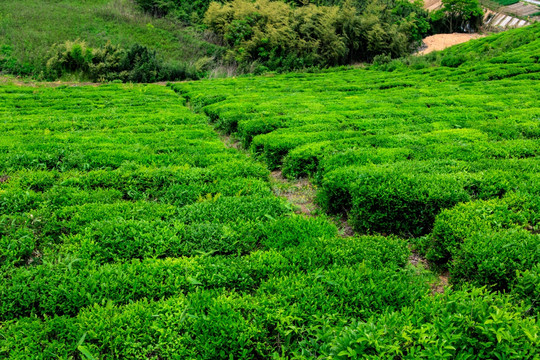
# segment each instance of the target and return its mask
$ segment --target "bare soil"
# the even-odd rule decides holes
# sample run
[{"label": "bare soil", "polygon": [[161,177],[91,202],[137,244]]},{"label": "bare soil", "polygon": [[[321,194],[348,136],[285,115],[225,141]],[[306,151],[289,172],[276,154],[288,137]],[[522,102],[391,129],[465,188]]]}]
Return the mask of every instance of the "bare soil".
[{"label": "bare soil", "polygon": [[434,51],[438,51],[443,50],[451,46],[466,42],[473,39],[477,39],[486,36],[480,34],[474,33],[470,34],[466,33],[453,33],[451,34],[439,34],[427,37],[423,41],[426,47],[422,50],[417,53],[419,55],[424,55]]},{"label": "bare soil", "polygon": [[424,8],[427,10],[432,11],[436,10],[442,6],[442,4],[441,0],[424,0]]},{"label": "bare soil", "polygon": [[318,207],[315,203],[316,191],[315,186],[307,179],[301,179],[293,181],[289,181],[283,177],[282,172],[280,170],[271,172],[271,176],[274,181],[273,187],[274,193],[278,196],[284,197],[295,206],[295,212],[298,214],[303,214],[309,216],[315,216],[318,209]]},{"label": "bare soil", "polygon": [[437,282],[430,284],[432,293],[434,295],[439,293],[440,294],[444,293],[444,290],[447,285],[448,287],[449,281],[449,274],[450,273],[446,272],[438,276],[438,282]]},{"label": "bare soil", "polygon": [[540,7],[536,5],[532,4],[526,4],[522,2],[520,2],[501,8],[502,11],[509,14],[512,14],[523,17],[527,17],[533,14],[540,12]]},{"label": "bare soil", "polygon": [[[436,279],[432,282],[430,282],[431,293],[432,295],[444,293],[445,287],[449,286],[449,273],[450,272],[446,271],[436,276]],[[411,249],[411,254],[409,258],[409,264],[410,264],[417,268],[422,269],[430,270],[430,267],[428,261],[413,249]]]}]

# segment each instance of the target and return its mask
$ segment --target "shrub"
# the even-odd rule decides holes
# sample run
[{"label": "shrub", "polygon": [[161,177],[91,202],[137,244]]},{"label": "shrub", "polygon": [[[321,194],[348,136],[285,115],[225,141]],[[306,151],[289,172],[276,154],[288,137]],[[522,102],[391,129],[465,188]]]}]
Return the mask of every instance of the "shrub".
[{"label": "shrub", "polygon": [[332,214],[346,214],[352,209],[352,185],[361,174],[361,170],[353,166],[329,172],[324,177],[321,183],[320,189],[317,195],[317,203],[326,211]]},{"label": "shrub", "polygon": [[34,73],[35,69],[33,65],[29,63],[22,63],[13,56],[13,50],[12,46],[8,45],[0,45],[0,72],[5,73],[12,74],[20,76],[26,76]]},{"label": "shrub", "polygon": [[[185,22],[197,24],[199,23],[211,2],[216,0],[194,0],[187,1],[183,0],[134,0],[142,10],[155,16],[162,17],[167,15],[176,17]],[[219,3],[223,0],[217,0]]]},{"label": "shrub", "polygon": [[465,240],[459,251],[455,253],[450,271],[452,282],[457,283],[462,283],[466,281],[478,286],[487,285],[496,290],[507,290],[516,282],[516,275],[518,271],[524,272],[540,262],[540,237],[520,228],[491,233],[485,233],[477,232]]},{"label": "shrub", "polygon": [[451,176],[431,174],[419,174],[414,176],[402,174],[397,170],[384,170],[367,166],[365,167],[351,167],[329,172],[322,181],[318,201],[324,209],[332,213],[349,212],[350,223],[361,233],[393,233],[408,236],[418,236],[430,232],[436,216],[441,210],[453,207],[460,202],[468,201],[470,197],[463,188],[462,184]]},{"label": "shrub", "polygon": [[442,66],[451,67],[455,68],[458,67],[467,61],[467,59],[463,56],[446,56],[442,58],[441,63]]},{"label": "shrub", "polygon": [[[408,39],[408,29],[413,28],[416,33],[423,27],[409,11],[393,12],[376,2],[370,2],[360,13],[352,1],[346,1],[340,6],[328,6],[309,4],[296,8],[279,1],[258,0],[254,2],[243,0],[236,0],[226,4],[211,3],[204,17],[204,23],[213,31],[222,36],[231,49],[227,58],[244,65],[254,61],[262,63],[264,67],[270,70],[286,70],[304,68],[312,66],[329,66],[371,59],[378,54],[386,54],[393,57],[398,57],[408,52],[410,43],[417,40],[418,34]],[[416,4],[409,7],[422,8]]]},{"label": "shrub", "polygon": [[32,254],[36,249],[37,245],[36,236],[34,232],[31,216],[19,215],[12,216],[2,215],[0,218],[0,266],[12,266],[21,265],[30,260]]},{"label": "shrub", "polygon": [[46,67],[49,78],[55,79],[69,73],[79,73],[91,80],[100,82],[120,80],[124,82],[152,82],[164,80],[179,80],[197,76],[194,70],[182,64],[164,64],[162,60],[157,57],[156,52],[137,44],[126,50],[109,42],[103,47],[94,49],[88,47],[84,41],[76,40],[57,45],[51,50],[52,54],[48,61]]},{"label": "shrub", "polygon": [[490,234],[490,232],[516,228],[524,226],[527,220],[524,214],[516,211],[505,202],[498,199],[483,201],[477,201],[460,204],[453,208],[444,210],[437,217],[434,224],[432,233],[429,236],[429,248],[426,256],[428,260],[438,265],[444,266],[449,260],[459,252],[464,242],[476,233]]},{"label": "shrub", "polygon": [[525,313],[527,315],[531,314],[537,317],[539,312],[540,306],[540,265],[536,264],[529,269],[522,271],[517,271],[515,282],[511,292],[519,299],[525,301],[526,306],[528,306]]},{"label": "shrub", "polygon": [[[320,352],[321,356],[342,359],[353,358],[360,354],[366,354],[384,358],[458,358],[471,356],[477,359],[491,359],[497,357],[534,358],[537,352],[538,340],[534,335],[537,323],[534,319],[522,317],[523,307],[516,307],[507,296],[491,293],[484,289],[471,288],[463,291],[446,291],[444,295],[424,298],[413,306],[405,308],[398,312],[389,312],[382,315],[372,317],[366,321],[354,321],[342,327],[327,341],[316,343],[306,341],[302,343],[306,352]],[[324,330],[320,330],[313,336],[324,336]]]},{"label": "shrub", "polygon": [[72,72],[79,71],[83,72],[88,71],[89,65],[93,59],[93,49],[88,47],[84,41],[74,40],[76,41],[67,41],[63,44],[55,45],[52,50],[52,55],[49,59],[46,64],[48,71],[56,77],[60,76],[65,72]]},{"label": "shrub", "polygon": [[365,233],[373,232],[403,234],[409,236],[416,236],[423,235],[431,231],[436,216],[441,210],[452,207],[459,203],[470,200],[469,196],[455,179],[449,176],[417,176],[413,177],[394,173],[382,174],[361,174],[352,187],[351,191],[352,199],[352,207],[350,215],[350,223],[358,231]]}]

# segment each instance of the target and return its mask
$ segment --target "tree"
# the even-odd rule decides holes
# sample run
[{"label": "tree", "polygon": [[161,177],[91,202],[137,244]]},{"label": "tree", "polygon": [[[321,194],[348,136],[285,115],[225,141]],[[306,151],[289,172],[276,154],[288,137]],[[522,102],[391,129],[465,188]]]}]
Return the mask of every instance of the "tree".
[{"label": "tree", "polygon": [[442,0],[443,7],[440,10],[436,11],[433,17],[434,20],[440,20],[446,23],[447,27],[450,32],[458,31],[463,32],[475,31],[481,24],[483,12],[478,0]]}]

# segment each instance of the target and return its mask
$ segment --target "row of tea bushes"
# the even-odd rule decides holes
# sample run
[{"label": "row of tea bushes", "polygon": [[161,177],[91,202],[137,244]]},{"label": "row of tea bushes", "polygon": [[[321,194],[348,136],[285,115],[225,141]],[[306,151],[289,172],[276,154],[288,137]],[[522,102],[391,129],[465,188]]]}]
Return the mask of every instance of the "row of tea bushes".
[{"label": "row of tea bushes", "polygon": [[328,172],[320,182],[319,202],[326,211],[332,213],[348,213],[352,225],[361,233],[393,233],[416,236],[423,235],[430,232],[436,215],[442,210],[451,208],[459,203],[479,199],[489,199],[498,198],[512,192],[519,191],[537,193],[538,173],[538,161],[526,159],[522,160],[468,162],[454,161],[405,161],[375,165],[355,166],[345,167]]},{"label": "row of tea bushes", "polygon": [[50,88],[0,87],[6,99],[1,110],[4,117],[0,154],[5,161],[0,173],[0,319],[0,358],[89,358],[157,357],[248,358],[294,354],[294,344],[306,336],[320,318],[361,319],[414,304],[429,293],[428,275],[406,267],[410,253],[407,243],[396,237],[366,236],[345,239],[337,236],[337,227],[325,217],[310,218],[294,214],[291,205],[273,195],[265,166],[236,151],[226,148],[201,116],[191,113],[171,90],[160,86],[109,85],[96,88]]},{"label": "row of tea bushes", "polygon": [[[450,234],[437,238],[437,230],[415,242],[418,249],[430,255],[449,248],[449,261],[439,263],[452,271],[456,290],[434,295],[432,285],[438,281],[431,273],[409,265],[409,244],[396,236],[372,235],[341,238],[335,225],[324,216],[313,218],[296,215],[291,205],[273,195],[267,167],[236,150],[226,148],[203,116],[191,113],[182,98],[163,86],[112,85],[96,87],[1,87],[0,159],[0,336],[1,359],[116,358],[356,358],[361,356],[391,358],[534,358],[538,356],[538,325],[532,300],[538,292],[538,273],[534,256],[517,257],[523,264],[489,278],[487,270],[470,277],[470,268],[486,255],[472,246],[483,235],[473,231],[447,245]],[[220,128],[240,133],[245,125],[245,141],[276,167],[299,147],[319,146],[320,151],[294,167],[297,172],[311,173],[320,186],[320,203],[333,184],[337,192],[328,203],[329,211],[348,210],[356,228],[375,225],[369,232],[383,232],[383,228],[404,235],[423,234],[444,227],[445,213],[461,202],[504,201],[515,214],[506,228],[488,232],[494,247],[504,247],[507,232],[531,252],[536,230],[537,165],[535,144],[538,137],[533,83],[523,78],[491,82],[492,87],[441,80],[439,70],[413,73],[396,82],[387,72],[358,70],[173,85],[182,91],[190,87],[187,100],[193,108],[207,113]],[[510,245],[505,251],[490,251],[511,258],[517,254]],[[461,254],[473,254],[471,262],[457,266]],[[468,283],[493,286],[489,290],[470,287]],[[505,90],[506,99],[493,96]]]},{"label": "row of tea bushes", "polygon": [[[353,266],[362,262],[371,269],[383,270],[392,273],[400,270],[407,262],[409,254],[406,243],[399,239],[379,237],[361,237],[344,240],[335,237],[335,229],[325,221],[296,218],[286,224],[276,223],[266,229],[265,250],[258,250],[244,256],[230,256],[207,254],[186,257],[159,259],[135,259],[128,262],[102,264],[95,260],[87,260],[71,256],[59,257],[53,261],[38,266],[8,269],[2,272],[5,280],[1,286],[2,305],[0,309],[0,319],[5,320],[26,316],[76,315],[80,309],[107,300],[117,304],[124,304],[143,298],[157,299],[203,289],[224,289],[241,292],[255,291],[265,282],[275,277],[301,273],[307,273]],[[276,236],[277,227],[288,232]],[[287,242],[291,238],[301,242],[296,244]]]},{"label": "row of tea bushes", "polygon": [[[60,316],[40,318],[25,318],[4,328],[4,333],[11,341],[0,345],[0,352],[14,358],[66,358],[81,355],[109,358],[237,358],[244,359],[267,358],[291,358],[343,359],[364,357],[416,359],[421,358],[460,358],[491,359],[495,357],[514,359],[536,358],[540,346],[536,320],[522,317],[523,307],[514,305],[509,297],[491,293],[481,289],[450,291],[444,295],[426,296],[425,289],[403,281],[402,277],[356,265],[349,269],[285,276],[269,281],[251,294],[217,290],[201,290],[157,300],[145,299],[121,306],[105,301],[84,309],[75,317]],[[383,282],[385,286],[373,285]]]},{"label": "row of tea bushes", "polygon": [[[290,179],[309,177],[318,189],[317,203],[328,213],[346,215],[350,224],[359,233],[410,237],[427,236],[434,243],[425,252],[433,265],[449,268],[455,284],[470,282],[477,286],[486,285],[501,291],[512,290],[521,279],[534,277],[536,273],[533,268],[538,259],[538,238],[536,218],[539,211],[528,202],[511,210],[527,220],[507,229],[485,228],[474,219],[478,209],[465,211],[466,207],[493,201],[505,203],[509,199],[539,196],[540,109],[538,95],[538,55],[540,26],[536,24],[469,42],[426,57],[392,62],[363,69],[343,69],[314,73],[302,73],[173,84],[172,88],[184,97],[195,111],[207,115],[217,130],[230,134],[272,170],[279,170]],[[449,214],[456,217],[451,226],[454,230],[474,224],[476,230],[456,240],[448,230],[438,234],[443,219]],[[529,281],[525,292],[533,293],[534,281]],[[459,250],[449,250],[453,245],[436,245],[460,243]],[[454,61],[462,53],[463,61]]]},{"label": "row of tea bushes", "polygon": [[[461,204],[451,209],[446,210],[436,217],[432,233],[422,241],[423,250],[431,262],[441,267],[449,268],[452,280],[455,284],[471,283],[479,286],[488,285],[492,288],[505,291],[516,287],[525,278],[538,275],[533,269],[540,261],[540,202],[538,197],[529,193],[511,193],[500,199],[475,201]],[[528,302],[534,305],[537,300],[535,296],[531,296]]]}]

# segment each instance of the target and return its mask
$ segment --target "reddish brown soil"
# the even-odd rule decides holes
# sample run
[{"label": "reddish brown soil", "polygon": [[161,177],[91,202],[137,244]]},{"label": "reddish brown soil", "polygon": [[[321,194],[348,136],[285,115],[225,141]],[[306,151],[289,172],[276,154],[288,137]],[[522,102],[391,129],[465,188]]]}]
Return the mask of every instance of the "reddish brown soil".
[{"label": "reddish brown soil", "polygon": [[475,33],[471,34],[461,33],[454,33],[450,34],[439,34],[427,37],[422,42],[428,47],[417,53],[421,55],[427,54],[433,51],[438,51],[443,50],[451,46],[466,42],[470,40],[480,38],[486,35],[479,34]]}]

